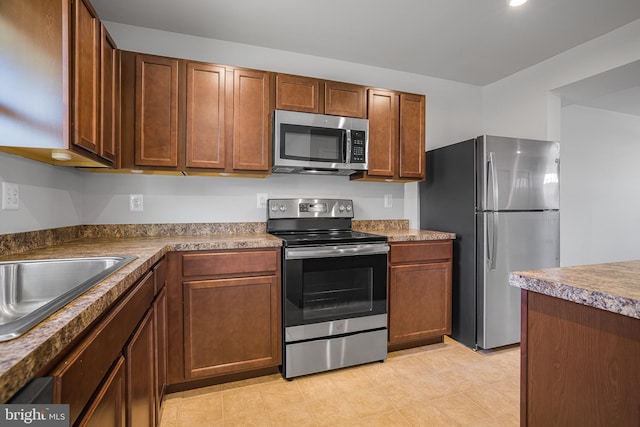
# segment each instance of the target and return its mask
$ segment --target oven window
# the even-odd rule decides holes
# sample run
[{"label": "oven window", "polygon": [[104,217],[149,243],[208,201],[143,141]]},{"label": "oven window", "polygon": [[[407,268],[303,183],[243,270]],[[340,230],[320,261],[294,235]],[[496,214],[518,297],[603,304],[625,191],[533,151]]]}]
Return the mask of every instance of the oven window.
[{"label": "oven window", "polygon": [[367,313],[373,310],[373,268],[359,268],[357,269],[350,269],[304,273],[304,280],[302,298],[302,315],[304,320],[310,320],[328,317]]},{"label": "oven window", "polygon": [[373,255],[334,257],[315,259],[285,260],[283,267],[284,321],[286,327],[381,314],[386,313],[387,259],[386,253]]},{"label": "oven window", "polygon": [[345,136],[345,131],[341,129],[316,128],[315,127],[281,124],[281,157],[294,160],[313,161],[318,161],[336,163],[344,163],[344,154],[343,143]]}]

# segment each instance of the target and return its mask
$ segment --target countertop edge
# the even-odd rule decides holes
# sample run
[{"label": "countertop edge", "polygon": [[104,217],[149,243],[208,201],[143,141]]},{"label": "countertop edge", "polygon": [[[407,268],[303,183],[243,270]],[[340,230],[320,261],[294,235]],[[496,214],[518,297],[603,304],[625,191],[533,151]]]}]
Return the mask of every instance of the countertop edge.
[{"label": "countertop edge", "polygon": [[515,272],[509,274],[509,284],[520,289],[538,293],[572,302],[600,309],[629,317],[640,319],[640,301],[623,296],[610,294],[601,291],[585,289],[574,285],[570,285],[556,281],[533,277],[525,273]]}]

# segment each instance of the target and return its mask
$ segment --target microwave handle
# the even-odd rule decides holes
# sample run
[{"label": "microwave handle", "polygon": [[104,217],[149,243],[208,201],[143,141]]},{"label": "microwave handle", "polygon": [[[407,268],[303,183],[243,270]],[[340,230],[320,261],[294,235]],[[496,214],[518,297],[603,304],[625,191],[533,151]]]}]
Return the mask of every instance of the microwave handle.
[{"label": "microwave handle", "polygon": [[343,153],[344,163],[351,163],[351,155],[352,151],[351,142],[351,133],[349,129],[348,129],[344,131],[343,136],[345,142],[347,143],[343,144],[344,148],[345,146],[345,152]]}]

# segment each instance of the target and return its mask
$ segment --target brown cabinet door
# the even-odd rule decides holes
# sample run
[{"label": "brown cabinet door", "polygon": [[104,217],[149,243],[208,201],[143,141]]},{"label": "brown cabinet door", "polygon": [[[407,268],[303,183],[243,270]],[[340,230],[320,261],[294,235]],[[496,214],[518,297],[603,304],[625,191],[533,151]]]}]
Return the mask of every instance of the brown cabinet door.
[{"label": "brown cabinet door", "polygon": [[186,145],[186,166],[196,168],[224,169],[225,165],[225,85],[226,69],[221,66],[191,62],[186,64],[186,105],[187,140]]},{"label": "brown cabinet door", "polygon": [[399,177],[402,178],[410,178],[425,179],[425,97],[420,95],[400,94],[400,120]]},{"label": "brown cabinet door", "polygon": [[73,14],[74,64],[73,68],[74,76],[73,122],[74,128],[74,136],[73,143],[93,153],[99,154],[99,129],[100,103],[99,99],[100,91],[100,22],[97,14],[89,2],[84,0],[76,0]]},{"label": "brown cabinet door", "polygon": [[53,370],[49,375],[54,378],[53,391],[53,403],[64,403],[70,405],[70,423],[74,424],[109,371],[114,362],[120,355],[127,342],[153,301],[153,275],[149,273],[113,308],[106,315],[65,357]]},{"label": "brown cabinet door", "polygon": [[168,340],[167,319],[167,302],[166,289],[163,287],[156,298],[153,308],[154,322],[155,352],[156,383],[155,394],[156,417],[159,418],[161,405],[167,380],[167,344]]},{"label": "brown cabinet door", "polygon": [[319,107],[320,81],[312,78],[281,74],[276,75],[276,109],[315,113],[320,113]]},{"label": "brown cabinet door", "polygon": [[270,171],[270,136],[271,130],[270,119],[270,73],[252,70],[233,69],[233,109],[232,135],[233,155],[232,166],[234,170],[259,171]]},{"label": "brown cabinet door", "polygon": [[192,379],[280,365],[281,361],[280,297],[278,276],[257,276],[259,277],[193,281],[183,283],[184,318],[185,378]]},{"label": "brown cabinet door", "polygon": [[117,106],[119,102],[119,81],[120,83],[119,68],[120,70],[117,52],[117,47],[107,31],[104,25],[101,25],[101,89],[100,96],[102,104],[101,113],[101,134],[100,145],[98,154],[102,157],[112,162],[115,162],[117,154],[116,150],[118,138],[117,113],[118,111]]},{"label": "brown cabinet door", "polygon": [[127,426],[155,426],[155,389],[154,376],[155,372],[154,363],[154,335],[152,310],[149,310],[141,322],[125,349],[127,384]]},{"label": "brown cabinet door", "polygon": [[135,165],[143,166],[178,167],[177,155],[178,143],[178,59],[136,54],[135,102]]},{"label": "brown cabinet door", "polygon": [[325,114],[332,115],[361,118],[366,118],[366,89],[362,86],[338,82],[328,81],[325,84]]},{"label": "brown cabinet door", "polygon": [[369,136],[368,176],[379,176],[393,178],[396,167],[396,158],[398,147],[398,95],[394,92],[372,88],[369,92],[368,106]]},{"label": "brown cabinet door", "polygon": [[442,263],[432,263],[391,266],[390,270],[389,299],[389,345],[441,336],[451,332],[451,261]]},{"label": "brown cabinet door", "polygon": [[120,356],[111,372],[100,389],[99,389],[95,398],[84,415],[75,425],[79,427],[125,427],[125,364],[124,357]]}]

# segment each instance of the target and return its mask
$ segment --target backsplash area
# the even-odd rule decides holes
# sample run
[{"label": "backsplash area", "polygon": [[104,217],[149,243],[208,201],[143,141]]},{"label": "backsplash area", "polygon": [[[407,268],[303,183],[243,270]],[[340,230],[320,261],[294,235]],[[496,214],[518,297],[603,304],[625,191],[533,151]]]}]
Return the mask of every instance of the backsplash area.
[{"label": "backsplash area", "polygon": [[[82,225],[35,231],[0,235],[0,256],[12,254],[55,245],[83,238],[91,238],[106,237],[115,238],[138,237],[152,237],[174,235],[236,234],[238,233],[249,234],[266,233],[266,222],[226,222],[224,223],[176,223],[154,224],[120,224]],[[409,220],[353,220],[353,228],[358,230],[374,232],[384,230],[403,230],[409,228]]]},{"label": "backsplash area", "polygon": [[[356,218],[366,220],[416,217],[416,202],[409,200],[417,196],[408,189],[412,184],[349,181],[349,177],[289,175],[275,174],[262,179],[253,178],[141,175],[94,173],[40,163],[0,152],[0,181],[19,185],[20,203],[19,211],[0,211],[0,235],[89,224],[144,224],[262,222],[266,221],[266,208],[257,204],[258,194],[266,194],[268,198],[336,198],[353,199]],[[129,211],[129,199],[132,194],[143,196],[143,212]],[[390,208],[385,206],[385,196],[392,201]]]}]

